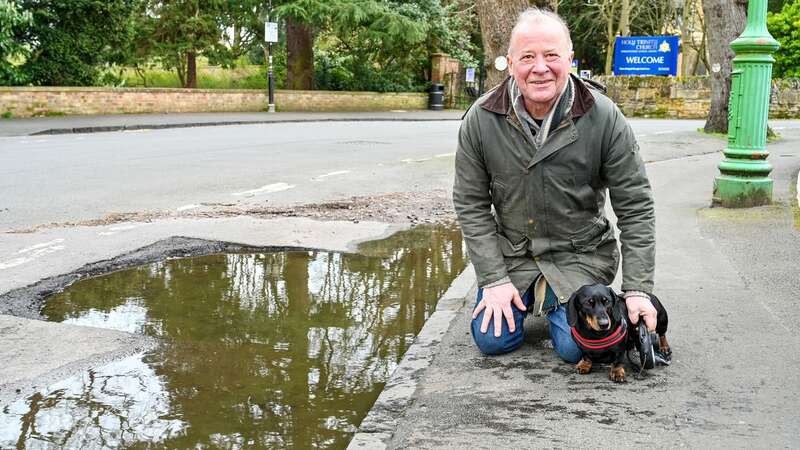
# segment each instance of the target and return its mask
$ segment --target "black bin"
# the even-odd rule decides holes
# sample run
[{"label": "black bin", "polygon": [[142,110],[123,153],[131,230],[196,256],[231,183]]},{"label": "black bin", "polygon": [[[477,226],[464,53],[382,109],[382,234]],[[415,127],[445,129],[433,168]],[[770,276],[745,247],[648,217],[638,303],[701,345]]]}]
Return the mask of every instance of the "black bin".
[{"label": "black bin", "polygon": [[429,91],[429,110],[444,110],[444,85],[439,83],[433,83]]}]

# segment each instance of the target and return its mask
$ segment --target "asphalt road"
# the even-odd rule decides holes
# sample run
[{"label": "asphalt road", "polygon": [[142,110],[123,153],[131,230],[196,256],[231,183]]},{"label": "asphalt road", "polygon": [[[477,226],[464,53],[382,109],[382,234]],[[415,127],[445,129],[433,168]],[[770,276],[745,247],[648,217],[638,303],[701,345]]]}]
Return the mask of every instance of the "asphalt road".
[{"label": "asphalt road", "polygon": [[[450,188],[458,122],[328,122],[225,126],[65,135],[0,137],[0,232],[46,224],[96,219],[115,213],[166,211],[187,211],[215,204],[251,204],[278,206],[299,203],[313,203],[357,195]],[[696,134],[703,121],[649,120],[631,120],[647,161],[657,161],[701,153],[725,146],[722,140]],[[797,121],[778,123],[784,127],[800,127]],[[709,145],[697,145],[698,139]]]},{"label": "asphalt road", "polygon": [[[593,448],[599,446],[669,448],[680,447],[797,448],[797,339],[792,324],[796,323],[798,229],[788,198],[796,195],[800,121],[778,121],[770,123],[785,139],[769,146],[774,172],[776,205],[747,211],[708,209],[712,180],[725,141],[696,133],[701,121],[632,120],[656,195],[658,223],[657,284],[661,297],[670,300],[670,342],[676,350],[675,362],[649,379],[613,386],[600,371],[582,379],[540,347],[542,328],[531,327],[532,345],[504,358],[481,358],[467,336],[468,308],[450,311],[455,318],[449,332],[429,345],[437,354],[432,367],[425,370],[411,408],[398,426],[389,448]],[[300,246],[345,251],[358,241],[391,233],[390,225],[373,222],[328,222],[297,218],[262,219],[250,217],[169,220],[90,227],[60,227],[10,235],[2,231],[47,223],[97,218],[113,212],[170,210],[217,202],[282,204],[319,201],[356,195],[450,187],[457,122],[364,122],[255,125],[35,137],[0,137],[0,294],[76,270],[89,263],[108,261],[174,235],[260,246]],[[0,361],[9,361],[0,373],[0,401],[21,397],[138,344],[133,340],[88,329],[73,335],[56,325],[0,315]],[[511,409],[498,399],[512,398]]]}]

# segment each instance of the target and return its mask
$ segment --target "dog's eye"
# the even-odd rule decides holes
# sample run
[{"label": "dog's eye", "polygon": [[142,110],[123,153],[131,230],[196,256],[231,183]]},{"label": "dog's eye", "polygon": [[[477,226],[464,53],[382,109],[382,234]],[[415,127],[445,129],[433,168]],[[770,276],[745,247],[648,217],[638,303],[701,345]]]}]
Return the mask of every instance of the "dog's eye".
[{"label": "dog's eye", "polygon": [[589,301],[589,305],[591,306],[595,306],[595,300],[594,298],[590,298]]}]

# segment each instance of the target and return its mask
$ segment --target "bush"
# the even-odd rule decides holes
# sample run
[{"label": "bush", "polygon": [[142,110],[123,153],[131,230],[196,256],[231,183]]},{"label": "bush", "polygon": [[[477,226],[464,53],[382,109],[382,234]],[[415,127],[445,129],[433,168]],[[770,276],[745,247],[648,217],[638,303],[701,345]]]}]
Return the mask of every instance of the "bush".
[{"label": "bush", "polygon": [[773,67],[773,77],[778,78],[800,77],[800,0],[795,0],[785,4],[779,13],[775,14],[769,12],[767,20],[768,28],[773,37],[780,42],[781,46],[774,56],[776,61]]},{"label": "bush", "polygon": [[392,68],[381,69],[363,60],[350,56],[335,56],[326,52],[319,51],[315,52],[315,89],[327,90],[391,92],[424,92],[427,81],[422,78],[413,76],[409,71],[399,70]]}]

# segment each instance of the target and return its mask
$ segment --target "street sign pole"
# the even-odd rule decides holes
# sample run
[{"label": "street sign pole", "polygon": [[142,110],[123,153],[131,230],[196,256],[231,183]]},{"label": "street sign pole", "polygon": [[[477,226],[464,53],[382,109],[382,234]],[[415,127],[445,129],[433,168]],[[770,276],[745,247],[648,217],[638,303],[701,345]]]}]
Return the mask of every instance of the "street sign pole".
[{"label": "street sign pole", "polygon": [[272,48],[272,44],[271,41],[268,45],[268,112],[273,113],[275,112],[274,89],[273,63]]},{"label": "street sign pole", "polygon": [[278,30],[270,30],[270,25],[274,25],[269,21],[269,17],[272,13],[272,0],[269,1],[268,15],[265,22],[265,39],[268,43],[268,113],[275,113],[274,86],[273,63],[272,48],[272,44],[277,41],[277,36],[271,36],[270,31],[276,32]]},{"label": "street sign pole", "polygon": [[728,143],[723,152],[725,157],[718,167],[721,174],[714,180],[713,204],[725,207],[749,207],[769,204],[772,200],[773,182],[768,176],[773,167],[767,162],[766,138],[773,59],[772,55],[779,47],[779,43],[770,35],[766,26],[767,0],[749,0],[746,28],[740,36],[730,44],[736,55],[733,62],[729,103]]}]

